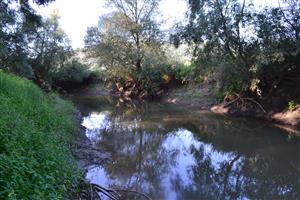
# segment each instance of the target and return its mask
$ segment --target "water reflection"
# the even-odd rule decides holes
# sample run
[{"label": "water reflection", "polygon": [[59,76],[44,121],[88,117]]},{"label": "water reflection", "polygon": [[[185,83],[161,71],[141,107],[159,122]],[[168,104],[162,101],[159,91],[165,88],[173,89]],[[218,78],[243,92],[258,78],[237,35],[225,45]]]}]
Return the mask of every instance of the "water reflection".
[{"label": "water reflection", "polygon": [[147,193],[154,199],[245,199],[297,199],[300,195],[300,144],[298,140],[288,141],[287,136],[283,131],[262,122],[243,120],[235,120],[219,117],[209,114],[181,111],[172,107],[157,105],[148,105],[140,109],[116,109],[112,107],[106,106],[104,112],[100,107],[91,109],[83,120],[83,124],[87,129],[87,136],[92,140],[97,148],[111,153],[113,162],[109,163],[103,167],[91,166],[86,177],[92,182],[109,187],[133,189]]}]

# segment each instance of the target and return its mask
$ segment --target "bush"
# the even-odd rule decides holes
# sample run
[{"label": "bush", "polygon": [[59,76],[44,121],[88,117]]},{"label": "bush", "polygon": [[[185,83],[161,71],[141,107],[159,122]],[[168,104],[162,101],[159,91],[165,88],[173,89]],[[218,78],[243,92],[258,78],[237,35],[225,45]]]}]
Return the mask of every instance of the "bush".
[{"label": "bush", "polygon": [[172,80],[173,74],[171,68],[166,65],[159,65],[155,66],[151,65],[144,65],[140,71],[124,67],[123,68],[119,67],[108,69],[104,72],[106,80],[105,80],[108,84],[115,92],[119,93],[123,93],[127,91],[131,91],[133,92],[128,96],[135,97],[145,93],[147,97],[152,96],[156,96],[163,89],[164,89],[170,85]]},{"label": "bush", "polygon": [[163,87],[168,85],[171,80],[172,73],[170,69],[166,66],[159,66],[155,67],[149,66],[144,66],[139,74],[137,74],[138,78],[140,84],[143,89],[144,90],[148,92],[148,94],[155,96],[157,92],[164,88]]},{"label": "bush", "polygon": [[195,64],[188,64],[186,65],[179,65],[174,68],[174,76],[177,81],[182,84],[188,84],[193,82],[195,77],[194,78],[195,74],[196,66]]},{"label": "bush", "polygon": [[76,60],[72,60],[72,61],[67,63],[62,67],[55,69],[56,70],[52,72],[52,80],[54,83],[63,84],[63,85],[68,84],[79,84],[90,78],[90,77],[92,74],[87,65],[83,64]]},{"label": "bush", "polygon": [[74,107],[69,103],[61,99],[56,95],[52,94],[48,96],[44,96],[40,89],[29,81],[15,76],[6,74],[0,71],[0,108],[1,112],[0,121],[0,199],[65,199],[70,189],[76,184],[79,179],[79,173],[69,148],[75,126],[73,118]]}]

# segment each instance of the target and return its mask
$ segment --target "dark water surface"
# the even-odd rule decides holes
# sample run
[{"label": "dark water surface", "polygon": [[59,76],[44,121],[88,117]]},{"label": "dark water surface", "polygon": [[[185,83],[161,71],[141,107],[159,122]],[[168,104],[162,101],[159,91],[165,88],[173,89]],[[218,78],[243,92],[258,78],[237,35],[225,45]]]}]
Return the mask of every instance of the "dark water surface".
[{"label": "dark water surface", "polygon": [[127,188],[147,193],[153,200],[169,200],[184,199],[188,200],[211,199],[300,199],[300,142],[298,138],[293,138],[287,133],[265,122],[253,120],[228,118],[198,111],[180,108],[176,106],[154,103],[135,105],[129,103],[116,107],[116,102],[107,98],[77,98],[73,99],[74,103],[78,106],[84,116],[82,124],[87,128],[86,134],[92,141],[96,148],[111,154],[112,158],[111,162],[102,167],[96,166],[90,166],[86,178],[92,182],[111,188]]}]

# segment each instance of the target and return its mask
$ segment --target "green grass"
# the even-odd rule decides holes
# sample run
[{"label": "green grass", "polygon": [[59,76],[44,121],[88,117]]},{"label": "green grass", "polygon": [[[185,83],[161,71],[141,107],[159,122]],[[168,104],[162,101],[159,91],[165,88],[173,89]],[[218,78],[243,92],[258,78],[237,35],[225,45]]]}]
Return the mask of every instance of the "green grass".
[{"label": "green grass", "polygon": [[73,119],[73,113],[74,109],[71,103],[65,101],[53,94],[45,96],[39,88],[29,81],[12,75],[6,74],[0,71],[0,199],[66,199],[71,189],[76,185],[80,178],[80,175],[70,151],[70,144],[72,140],[74,131],[76,126]]}]

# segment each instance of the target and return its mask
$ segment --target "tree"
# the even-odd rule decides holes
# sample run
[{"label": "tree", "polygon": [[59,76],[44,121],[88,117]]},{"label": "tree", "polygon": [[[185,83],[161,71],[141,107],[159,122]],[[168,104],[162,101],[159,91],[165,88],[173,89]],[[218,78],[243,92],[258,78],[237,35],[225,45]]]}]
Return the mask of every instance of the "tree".
[{"label": "tree", "polygon": [[119,13],[113,13],[101,17],[99,21],[98,27],[92,27],[88,28],[87,33],[85,40],[86,48],[89,56],[93,57],[98,58],[100,66],[107,68],[111,70],[118,69],[131,69],[134,65],[134,50],[132,44],[129,42],[127,37],[128,33],[123,29],[122,25],[124,21],[122,17]]},{"label": "tree", "polygon": [[66,35],[59,25],[59,15],[57,11],[54,11],[49,18],[43,20],[41,26],[37,29],[33,35],[32,42],[32,46],[30,54],[31,60],[31,64],[33,68],[36,78],[40,78],[44,79],[51,80],[49,73],[56,68],[62,67],[67,60],[74,54],[70,45],[70,42]]},{"label": "tree", "polygon": [[143,49],[150,45],[149,44],[158,42],[160,38],[159,37],[160,32],[159,31],[157,23],[155,21],[154,16],[156,12],[158,6],[159,0],[125,0],[127,1],[121,0],[108,0],[108,4],[109,4],[115,7],[125,20],[124,28],[129,34],[129,40],[133,40],[134,49],[136,54],[135,63],[137,70],[140,70],[142,66],[143,54]]},{"label": "tree", "polygon": [[[176,34],[172,34],[171,38],[174,44],[187,43],[194,47],[194,60],[198,67],[198,72],[205,73],[209,71],[217,72],[218,76],[217,78],[221,84],[221,91],[225,93],[230,92],[246,93],[258,98],[267,97],[272,93],[274,87],[277,88],[279,82],[287,82],[287,78],[295,81],[300,79],[299,56],[300,43],[299,36],[300,24],[299,11],[300,6],[299,1],[293,0],[289,0],[279,1],[279,7],[266,8],[260,12],[255,10],[252,4],[245,0],[241,1],[235,0],[191,0],[187,2],[189,6],[188,17],[188,23],[184,26],[179,26]],[[290,74],[294,74],[293,78]]]},{"label": "tree", "polygon": [[214,69],[222,71],[221,74],[226,73],[226,75],[221,78],[227,77],[221,81],[223,86],[228,84],[227,76],[230,80],[234,79],[239,88],[243,88],[243,83],[248,82],[250,78],[248,71],[253,63],[253,58],[250,54],[255,50],[255,46],[249,45],[248,41],[252,39],[250,35],[245,33],[251,26],[253,9],[251,4],[247,3],[245,0],[241,2],[237,0],[192,0],[188,2],[189,8],[188,25],[179,27],[177,33],[171,36],[172,43],[187,43],[194,46],[194,59],[199,67],[198,70],[204,72],[208,70]]},{"label": "tree", "polygon": [[159,24],[155,18],[157,11],[158,1],[154,0],[110,0],[106,1],[117,10],[101,17],[97,26],[88,28],[85,40],[85,49],[88,56],[97,60],[99,66],[105,70],[105,77],[108,82],[112,84],[116,92],[122,96],[148,96],[148,94],[155,95],[160,89],[160,85],[163,81],[162,78],[162,67],[166,62],[164,51],[162,47],[163,41],[163,35],[159,28]]},{"label": "tree", "polygon": [[[35,13],[30,5],[28,0],[5,0],[0,2],[0,68],[5,70],[33,80],[40,86],[46,89],[51,89],[51,84],[63,83],[69,85],[75,82],[79,84],[90,77],[90,73],[86,65],[82,64],[79,60],[74,57],[75,54],[72,49],[68,38],[59,25],[59,16],[57,10],[48,18],[43,18]],[[40,5],[45,5],[53,0],[34,0],[33,3]]]},{"label": "tree", "polygon": [[[112,55],[111,63],[117,60],[123,65],[134,67],[137,71],[141,71],[146,54],[152,49],[161,45],[161,33],[159,29],[159,26],[155,19],[155,15],[157,12],[157,8],[159,1],[155,0],[130,0],[126,1],[122,0],[108,0],[107,3],[112,7],[116,9],[117,11],[101,18],[98,28],[94,27],[89,29],[86,38],[86,46],[90,49],[94,47],[109,47],[109,49],[113,50],[114,54],[109,54]],[[126,55],[121,55],[125,53],[126,51]]]},{"label": "tree", "polygon": [[300,39],[299,35],[300,29],[300,2],[292,0],[288,1],[278,2],[280,6],[272,8],[267,8],[262,11],[255,14],[255,19],[254,23],[258,46],[255,63],[251,70],[255,78],[260,81],[259,86],[264,93],[264,99],[269,99],[269,97],[273,96],[276,91],[280,92],[280,88],[285,90],[280,95],[284,94],[286,99],[297,96],[298,95],[296,91],[298,91],[297,84],[300,80]]},{"label": "tree", "polygon": [[[0,3],[0,68],[13,72],[20,74],[27,77],[32,77],[33,73],[30,65],[27,58],[28,56],[28,50],[27,45],[31,42],[29,37],[33,32],[40,24],[41,20],[41,17],[35,13],[34,9],[30,5],[28,0],[2,0]],[[45,5],[54,0],[34,0],[33,3],[40,5]]]}]

